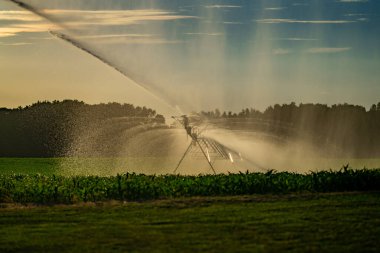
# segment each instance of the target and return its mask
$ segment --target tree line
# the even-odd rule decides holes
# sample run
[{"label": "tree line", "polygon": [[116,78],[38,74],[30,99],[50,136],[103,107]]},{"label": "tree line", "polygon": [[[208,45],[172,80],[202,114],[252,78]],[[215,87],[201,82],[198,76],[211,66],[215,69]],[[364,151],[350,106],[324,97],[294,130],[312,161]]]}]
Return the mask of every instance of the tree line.
[{"label": "tree line", "polygon": [[217,109],[213,111],[201,112],[201,115],[212,121],[219,122],[224,122],[224,126],[236,129],[240,127],[256,130],[270,132],[274,135],[287,139],[303,138],[323,148],[333,148],[341,155],[345,154],[353,157],[362,158],[380,157],[380,102],[371,106],[369,110],[362,106],[347,104],[337,104],[330,106],[323,104],[297,104],[293,102],[289,104],[275,105],[269,107],[263,112],[250,108],[244,109],[238,113],[226,112],[222,112]]},{"label": "tree line", "polygon": [[0,108],[0,157],[46,157],[61,156],[65,155],[69,146],[80,133],[84,133],[89,129],[107,123],[107,120],[126,117],[126,121],[131,122],[130,127],[134,124],[152,123],[165,124],[165,118],[154,110],[144,107],[134,106],[130,104],[124,104],[114,103],[90,105],[78,100],[66,100],[62,101],[40,101],[29,106],[14,108],[16,109]]},{"label": "tree line", "polygon": [[[115,138],[126,129],[139,125],[165,124],[165,118],[152,109],[126,104],[112,103],[91,105],[75,100],[66,100],[62,101],[44,101],[35,103],[29,106],[19,107],[14,109],[0,108],[0,157],[50,157],[67,155],[71,144],[81,137],[86,136],[91,140],[94,130],[103,129],[97,136],[99,145],[106,139]],[[362,106],[346,104],[339,104],[330,106],[323,104],[299,104],[292,103],[281,105],[277,104],[261,111],[250,108],[246,108],[237,113],[217,110],[199,113],[202,117],[223,127],[253,131],[261,131],[286,140],[291,139],[301,139],[309,141],[322,148],[337,151],[335,155],[347,155],[351,157],[366,158],[380,157],[380,103],[371,106],[369,110]]]}]

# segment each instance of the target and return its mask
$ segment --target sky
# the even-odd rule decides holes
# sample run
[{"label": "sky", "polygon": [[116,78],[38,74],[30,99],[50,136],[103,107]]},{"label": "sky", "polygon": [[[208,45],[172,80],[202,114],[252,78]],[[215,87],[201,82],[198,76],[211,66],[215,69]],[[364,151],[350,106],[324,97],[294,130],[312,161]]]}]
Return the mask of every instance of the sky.
[{"label": "sky", "polygon": [[[27,105],[40,100],[78,99],[90,103],[109,102],[132,103],[136,105],[152,107],[160,112],[172,113],[216,109],[239,111],[243,108],[250,107],[262,110],[275,103],[324,103],[328,104],[345,103],[359,104],[367,107],[380,101],[380,1],[376,0],[88,0],[47,1],[37,0],[22,1],[35,9],[42,17],[22,8],[7,0],[0,0],[0,107],[14,107]],[[69,36],[88,50],[106,60],[108,66],[86,52],[52,35],[49,30]],[[126,74],[122,75],[115,68]]]}]

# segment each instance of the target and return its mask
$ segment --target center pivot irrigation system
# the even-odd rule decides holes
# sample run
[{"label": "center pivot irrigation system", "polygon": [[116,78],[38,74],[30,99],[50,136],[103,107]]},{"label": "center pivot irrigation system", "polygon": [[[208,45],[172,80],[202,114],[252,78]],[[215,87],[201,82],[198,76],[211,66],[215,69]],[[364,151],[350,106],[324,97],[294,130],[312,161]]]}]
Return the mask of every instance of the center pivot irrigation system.
[{"label": "center pivot irrigation system", "polygon": [[191,142],[180,160],[173,173],[175,174],[179,168],[186,156],[190,154],[196,157],[204,157],[207,161],[214,174],[216,173],[213,163],[217,160],[226,160],[232,163],[234,162],[233,154],[238,155],[242,159],[240,154],[238,154],[215,140],[207,137],[202,136],[202,132],[207,128],[207,126],[202,129],[195,125],[190,123],[188,116],[184,115],[179,117],[171,117],[183,126],[186,132],[187,136],[191,138]]},{"label": "center pivot irrigation system", "polygon": [[[186,131],[187,136],[191,138],[191,142],[174,171],[175,174],[187,155],[190,154],[197,157],[205,158],[214,173],[216,174],[213,163],[217,160],[226,160],[234,163],[233,154],[239,156],[242,161],[242,159],[240,154],[225,146],[211,138],[202,136],[202,132],[207,128],[200,129],[194,122],[190,123],[188,116],[172,117],[183,126]],[[152,86],[145,85],[137,76],[111,62],[106,56],[102,55],[91,49],[86,45],[70,36],[56,31],[50,31],[50,34],[65,41],[83,51],[96,58],[105,64],[111,67],[128,79],[134,82],[135,84],[177,111],[179,110],[170,103],[169,103],[156,93],[160,93]],[[7,0],[19,6],[19,7],[31,12],[57,25],[64,30],[70,30],[70,29],[50,15],[28,4],[21,0]]]}]

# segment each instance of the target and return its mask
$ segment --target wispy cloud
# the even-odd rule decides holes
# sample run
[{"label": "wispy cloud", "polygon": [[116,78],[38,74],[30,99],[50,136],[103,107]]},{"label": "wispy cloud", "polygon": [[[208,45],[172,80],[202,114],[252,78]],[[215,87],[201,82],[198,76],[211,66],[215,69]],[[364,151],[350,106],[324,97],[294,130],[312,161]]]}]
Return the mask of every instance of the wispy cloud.
[{"label": "wispy cloud", "polygon": [[146,38],[156,36],[152,34],[100,34],[98,35],[93,35],[77,36],[78,38],[85,39],[101,39],[118,38]]},{"label": "wispy cloud", "polygon": [[222,24],[229,25],[241,25],[245,23],[239,22],[225,21],[223,22],[222,23]]},{"label": "wispy cloud", "polygon": [[125,34],[99,34],[91,35],[77,36],[78,39],[96,39],[98,44],[176,44],[181,43],[184,41],[176,40],[168,40],[163,38],[158,35],[152,34],[140,34],[129,33]]},{"label": "wispy cloud", "polygon": [[14,24],[7,27],[0,27],[0,37],[10,37],[15,36],[21,33],[37,33],[46,32],[50,29],[54,29],[55,27],[56,26],[46,23],[25,23],[23,24]]},{"label": "wispy cloud", "polygon": [[357,21],[343,20],[306,20],[286,19],[260,19],[258,20],[254,20],[258,23],[267,24],[272,24],[291,23],[310,24],[340,24],[353,23]]},{"label": "wispy cloud", "polygon": [[45,10],[44,12],[48,14],[52,14],[59,18],[59,19],[66,20],[68,25],[77,26],[86,25],[103,25],[107,26],[120,25],[127,25],[136,24],[149,21],[169,21],[183,19],[193,19],[198,17],[193,16],[179,15],[175,13],[161,10],[147,9],[141,9],[139,10],[102,10],[98,11],[80,10]]},{"label": "wispy cloud", "polygon": [[346,14],[343,16],[352,17],[362,16],[366,16],[369,14],[363,13],[348,13],[350,14]]},{"label": "wispy cloud", "polygon": [[346,47],[342,48],[311,48],[307,50],[306,49],[306,53],[317,54],[323,54],[336,53],[345,52],[351,50],[351,48],[349,47]]},{"label": "wispy cloud", "polygon": [[26,11],[19,11],[7,10],[3,10],[1,11],[0,12],[0,22],[1,20],[20,21],[38,21],[42,20],[41,18],[35,15],[30,12]]},{"label": "wispy cloud", "polygon": [[242,8],[242,6],[236,5],[206,5],[205,8],[218,8],[216,9],[225,8]]},{"label": "wispy cloud", "polygon": [[269,7],[271,8],[266,8],[263,10],[270,11],[278,11],[283,10],[286,8],[284,7]]},{"label": "wispy cloud", "polygon": [[[65,25],[78,29],[88,26],[98,25],[105,26],[113,26],[137,24],[145,22],[166,21],[185,19],[198,18],[191,16],[177,15],[176,13],[159,10],[155,10],[151,9],[147,10],[143,9],[137,10],[103,10],[99,11],[79,10],[70,10],[57,9],[53,10],[43,10],[45,14],[54,16],[56,20],[61,20]],[[58,29],[58,27],[44,20],[38,16],[26,11],[0,11],[0,20],[15,21],[10,23],[5,27],[0,27],[0,37],[7,37],[14,36],[20,33],[26,33],[45,32],[51,29]]]},{"label": "wispy cloud", "polygon": [[338,2],[349,3],[361,3],[368,2],[368,0],[338,0]]},{"label": "wispy cloud", "polygon": [[289,38],[276,38],[271,40],[287,41],[315,41],[318,39],[310,38],[302,38],[296,37],[293,37]]},{"label": "wispy cloud", "polygon": [[170,40],[164,39],[157,35],[153,34],[142,34],[128,33],[126,34],[99,34],[93,35],[77,36],[78,39],[96,39],[97,43],[102,44],[175,44],[182,43],[182,41],[178,40]]},{"label": "wispy cloud", "polygon": [[177,40],[169,40],[158,37],[115,37],[105,38],[99,37],[97,43],[100,44],[124,44],[122,45],[129,44],[140,44],[138,45],[145,44],[157,44],[155,45],[162,44],[178,44],[183,43],[183,41]]},{"label": "wispy cloud", "polygon": [[363,13],[351,13],[343,15],[350,18],[355,18],[356,21],[365,22],[369,21],[370,19],[367,17],[370,15]]},{"label": "wispy cloud", "polygon": [[12,31],[10,31],[7,29],[0,28],[0,38],[5,37],[11,37],[16,35],[16,33]]},{"label": "wispy cloud", "polygon": [[199,32],[201,33],[184,33],[185,35],[196,36],[221,36],[225,34],[221,33],[205,33]]}]

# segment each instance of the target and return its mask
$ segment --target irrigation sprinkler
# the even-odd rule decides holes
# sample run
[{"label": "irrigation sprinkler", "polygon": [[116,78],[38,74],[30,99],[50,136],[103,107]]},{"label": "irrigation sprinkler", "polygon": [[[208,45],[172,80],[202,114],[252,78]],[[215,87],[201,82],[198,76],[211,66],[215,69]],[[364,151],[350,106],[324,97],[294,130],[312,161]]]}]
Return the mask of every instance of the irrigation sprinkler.
[{"label": "irrigation sprinkler", "polygon": [[[221,159],[234,162],[232,154],[241,157],[240,154],[225,146],[210,137],[204,137],[198,127],[188,121],[189,119],[186,115],[178,117],[172,117],[181,123],[186,131],[187,136],[191,138],[191,142],[183,156],[179,162],[174,172],[176,172],[185,158],[190,153],[203,157],[206,159],[214,174],[216,174],[213,164],[217,159]],[[55,31],[49,31],[51,35],[66,42],[88,54],[115,70],[144,90],[146,92],[176,111],[178,111],[178,107],[174,105],[172,99],[163,92],[156,85],[147,85],[145,80],[128,69],[123,68],[100,53],[90,48],[79,40],[67,34]],[[31,12],[53,23],[66,30],[71,30],[71,29],[58,20],[49,15],[44,12],[39,10],[30,4],[28,4],[21,0],[7,0],[19,6],[19,7]]]},{"label": "irrigation sprinkler", "polygon": [[213,139],[208,137],[204,137],[202,134],[206,127],[201,129],[194,124],[190,123],[190,118],[186,115],[178,117],[171,117],[181,124],[184,128],[188,137],[192,140],[173,172],[175,174],[179,168],[186,157],[190,154],[194,155],[193,156],[205,158],[208,164],[212,170],[215,175],[216,173],[213,163],[217,160],[226,160],[232,163],[234,162],[232,153],[235,152]]}]

